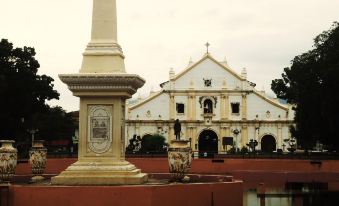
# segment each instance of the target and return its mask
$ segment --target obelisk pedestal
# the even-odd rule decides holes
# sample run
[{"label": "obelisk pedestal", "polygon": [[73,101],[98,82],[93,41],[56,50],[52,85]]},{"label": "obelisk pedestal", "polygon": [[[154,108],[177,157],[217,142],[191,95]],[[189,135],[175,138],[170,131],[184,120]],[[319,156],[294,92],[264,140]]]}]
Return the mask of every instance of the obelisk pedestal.
[{"label": "obelisk pedestal", "polygon": [[60,79],[68,85],[74,96],[80,97],[79,137],[78,154],[78,161],[73,164],[57,176],[52,178],[52,184],[57,185],[105,185],[128,184],[140,184],[146,182],[148,177],[133,165],[125,160],[125,101],[133,95],[145,82],[142,78],[137,75],[125,73],[124,58],[121,48],[117,42],[116,0],[93,0],[93,8],[92,33],[91,40],[83,54],[83,61],[79,74],[67,74],[59,75]]}]

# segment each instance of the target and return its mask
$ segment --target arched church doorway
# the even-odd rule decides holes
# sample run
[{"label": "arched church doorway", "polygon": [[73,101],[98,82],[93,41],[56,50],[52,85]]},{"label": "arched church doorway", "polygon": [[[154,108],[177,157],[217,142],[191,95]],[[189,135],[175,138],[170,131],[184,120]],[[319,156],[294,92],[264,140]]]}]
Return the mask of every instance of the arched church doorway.
[{"label": "arched church doorway", "polygon": [[276,142],[275,138],[271,135],[266,135],[261,138],[261,151],[265,153],[270,153],[276,150]]},{"label": "arched church doorway", "polygon": [[201,132],[199,136],[198,146],[199,152],[199,157],[213,157],[216,152],[217,154],[218,150],[218,137],[216,133],[214,131],[210,130],[205,130]]}]

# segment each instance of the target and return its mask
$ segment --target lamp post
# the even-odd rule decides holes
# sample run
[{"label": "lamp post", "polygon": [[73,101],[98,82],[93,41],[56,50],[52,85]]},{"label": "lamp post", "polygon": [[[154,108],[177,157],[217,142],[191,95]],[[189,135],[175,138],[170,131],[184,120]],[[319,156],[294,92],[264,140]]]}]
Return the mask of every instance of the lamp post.
[{"label": "lamp post", "polygon": [[255,148],[258,144],[257,140],[250,139],[250,142],[247,144],[246,145],[251,148],[252,152],[255,153]]},{"label": "lamp post", "polygon": [[38,129],[29,129],[31,130],[27,130],[31,135],[32,140],[31,145],[33,146],[34,141],[35,133],[39,131]]},{"label": "lamp post", "polygon": [[238,137],[237,139],[239,132],[240,134],[241,130],[238,130],[237,128],[233,130],[232,131],[235,136],[236,136],[235,146],[235,150],[237,153],[238,149]]}]

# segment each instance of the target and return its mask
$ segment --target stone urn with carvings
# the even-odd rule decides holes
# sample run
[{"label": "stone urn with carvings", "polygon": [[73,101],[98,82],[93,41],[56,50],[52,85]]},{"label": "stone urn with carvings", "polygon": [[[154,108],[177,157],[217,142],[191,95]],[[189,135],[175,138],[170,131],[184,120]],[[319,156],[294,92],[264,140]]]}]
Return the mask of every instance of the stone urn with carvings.
[{"label": "stone urn with carvings", "polygon": [[185,176],[191,167],[192,159],[192,150],[188,143],[190,142],[187,140],[172,140],[170,145],[168,149],[168,154],[169,170],[171,177],[171,181],[182,181]]},{"label": "stone urn with carvings", "polygon": [[2,182],[10,182],[12,179],[15,173],[15,169],[17,164],[17,149],[13,147],[13,143],[16,141],[10,140],[0,140],[1,145],[0,152],[0,178]]},{"label": "stone urn with carvings", "polygon": [[46,166],[47,152],[47,148],[44,147],[43,142],[45,141],[41,140],[35,140],[33,143],[33,145],[29,152],[30,162],[32,170],[32,172],[34,176],[32,179],[32,181],[36,181],[44,179],[41,175],[43,174]]}]

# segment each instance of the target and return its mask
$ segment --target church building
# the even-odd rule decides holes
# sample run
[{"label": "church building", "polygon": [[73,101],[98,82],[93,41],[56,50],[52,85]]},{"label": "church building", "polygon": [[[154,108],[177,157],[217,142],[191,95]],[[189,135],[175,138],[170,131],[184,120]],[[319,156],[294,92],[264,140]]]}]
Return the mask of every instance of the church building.
[{"label": "church building", "polygon": [[189,66],[176,75],[172,68],[169,74],[169,80],[161,84],[161,90],[157,92],[151,92],[150,96],[133,104],[128,104],[126,124],[126,143],[134,135],[142,136],[157,134],[164,136],[167,140],[175,139],[174,130],[175,119],[179,119],[181,126],[181,138],[190,139],[193,151],[217,152],[222,153],[232,147],[223,145],[227,142],[240,150],[247,145],[251,139],[258,142],[256,149],[266,152],[271,152],[280,149],[286,152],[287,146],[283,139],[289,139],[291,135],[289,129],[293,122],[294,114],[291,105],[285,104],[266,96],[264,92],[255,89],[255,84],[247,80],[247,74],[244,68],[240,75],[230,68],[226,61],[220,62],[215,59],[207,52],[200,60],[194,63],[190,61]]}]

